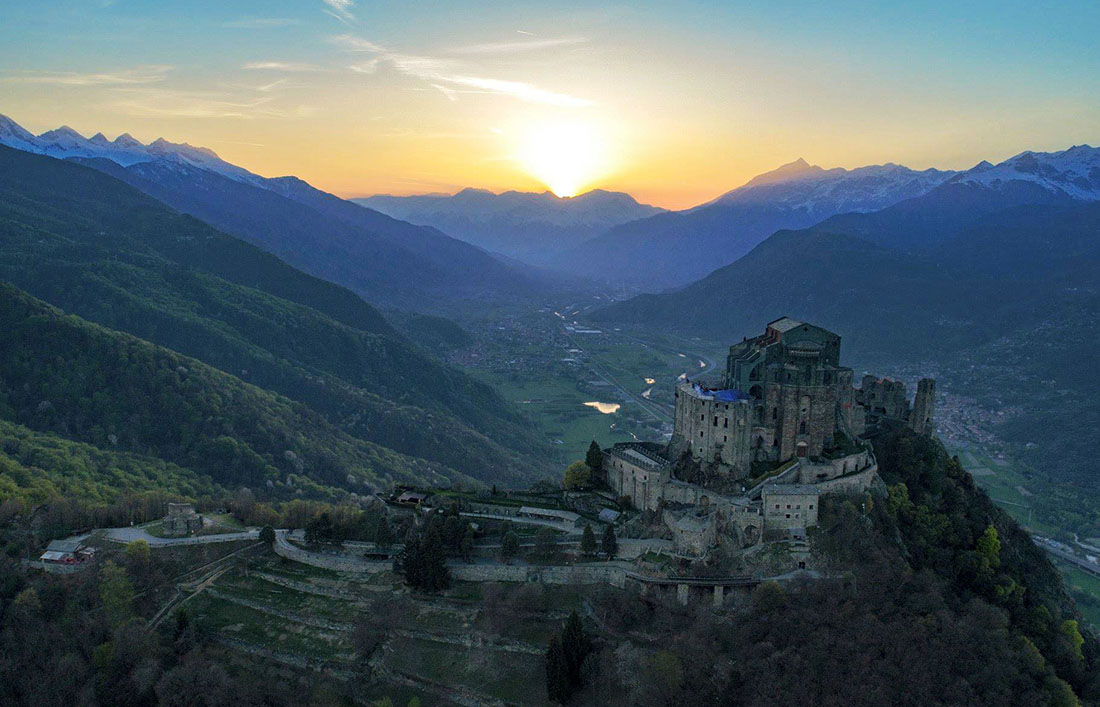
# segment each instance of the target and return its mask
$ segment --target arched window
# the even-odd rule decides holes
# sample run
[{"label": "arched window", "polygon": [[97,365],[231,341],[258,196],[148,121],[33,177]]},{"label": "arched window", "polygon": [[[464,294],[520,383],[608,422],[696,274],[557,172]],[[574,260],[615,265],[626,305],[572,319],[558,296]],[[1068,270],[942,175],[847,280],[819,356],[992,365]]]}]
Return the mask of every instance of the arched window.
[{"label": "arched window", "polygon": [[750,388],[749,393],[750,397],[755,400],[760,400],[763,396],[763,391],[761,385],[754,385]]},{"label": "arched window", "polygon": [[806,434],[807,427],[805,419],[799,423],[799,433],[802,434]]}]

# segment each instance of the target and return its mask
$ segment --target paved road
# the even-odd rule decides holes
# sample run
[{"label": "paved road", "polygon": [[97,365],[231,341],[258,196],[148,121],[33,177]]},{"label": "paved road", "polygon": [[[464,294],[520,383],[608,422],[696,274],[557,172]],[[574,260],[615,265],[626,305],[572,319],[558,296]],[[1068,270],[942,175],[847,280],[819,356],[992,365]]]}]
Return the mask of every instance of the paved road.
[{"label": "paved road", "polygon": [[1039,535],[1033,535],[1033,538],[1039,546],[1049,553],[1057,557],[1078,567],[1084,571],[1094,576],[1100,577],[1100,564],[1090,562],[1084,558],[1079,556],[1052,540]]},{"label": "paved road", "polygon": [[251,539],[258,539],[259,533],[258,529],[229,533],[177,538],[164,538],[151,535],[143,528],[134,526],[108,529],[104,533],[107,539],[115,542],[126,543],[136,540],[145,540],[151,546],[167,546],[190,545],[226,542]]}]

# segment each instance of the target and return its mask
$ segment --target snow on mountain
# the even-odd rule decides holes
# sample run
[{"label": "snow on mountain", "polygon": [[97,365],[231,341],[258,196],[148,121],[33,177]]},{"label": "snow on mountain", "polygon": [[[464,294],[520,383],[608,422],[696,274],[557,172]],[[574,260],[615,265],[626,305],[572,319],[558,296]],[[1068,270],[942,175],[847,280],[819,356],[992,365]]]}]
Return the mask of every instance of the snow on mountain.
[{"label": "snow on mountain", "polygon": [[147,146],[126,133],[121,134],[113,141],[108,140],[101,132],[89,139],[70,127],[64,126],[35,136],[6,116],[0,115],[0,143],[13,148],[61,159],[74,158],[100,158],[109,160],[126,167],[142,163],[162,160],[190,165],[218,173],[240,182],[262,185],[263,178],[244,169],[223,161],[212,151],[206,148],[192,146],[186,143],[172,143],[160,137]]},{"label": "snow on mountain", "polygon": [[36,139],[34,135],[6,116],[0,114],[0,144],[4,144],[15,149],[27,151],[34,151],[33,148]]},{"label": "snow on mountain", "polygon": [[984,161],[970,170],[959,174],[951,181],[955,183],[972,184],[994,189],[1002,189],[1012,182],[1020,181],[1035,184],[1051,192],[1060,193],[1075,199],[1089,201],[1100,200],[1100,149],[1085,145],[1080,145],[1058,152],[1045,153],[1025,151],[996,165]]},{"label": "snow on mountain", "polygon": [[825,217],[836,213],[876,211],[902,200],[922,195],[952,178],[956,172],[931,169],[918,171],[892,163],[862,167],[849,170],[844,168],[825,169],[799,159],[770,172],[759,175],[745,184],[694,210],[717,204],[728,205],[764,205]]}]

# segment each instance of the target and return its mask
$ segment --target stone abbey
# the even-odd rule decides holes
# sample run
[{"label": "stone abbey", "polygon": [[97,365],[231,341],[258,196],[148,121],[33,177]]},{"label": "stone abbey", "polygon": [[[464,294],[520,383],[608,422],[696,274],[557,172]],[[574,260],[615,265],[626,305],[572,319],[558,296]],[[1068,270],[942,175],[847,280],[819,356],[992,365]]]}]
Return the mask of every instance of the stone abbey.
[{"label": "stone abbey", "polygon": [[818,326],[784,317],[769,323],[763,334],[731,345],[720,385],[713,388],[685,379],[677,384],[673,434],[667,445],[651,443],[618,443],[606,452],[605,465],[608,486],[642,510],[661,511],[679,546],[690,554],[700,554],[724,528],[747,544],[767,532],[795,534],[816,523],[817,498],[825,492],[864,490],[881,484],[867,437],[884,428],[906,426],[920,434],[934,433],[935,381],[922,378],[911,406],[903,382],[864,376],[856,389],[852,369],[840,364],[841,337]]}]

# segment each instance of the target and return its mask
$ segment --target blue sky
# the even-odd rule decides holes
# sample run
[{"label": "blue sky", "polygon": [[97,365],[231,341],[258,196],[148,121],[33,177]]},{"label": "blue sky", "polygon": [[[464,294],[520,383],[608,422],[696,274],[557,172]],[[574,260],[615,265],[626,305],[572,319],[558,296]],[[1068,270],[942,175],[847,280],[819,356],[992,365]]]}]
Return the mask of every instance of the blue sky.
[{"label": "blue sky", "polygon": [[463,186],[537,188],[548,179],[522,157],[541,135],[576,135],[578,144],[600,146],[600,159],[589,161],[586,185],[627,189],[661,205],[682,206],[703,201],[783,162],[802,157],[827,167],[894,161],[917,167],[966,167],[982,159],[1000,160],[1024,149],[1056,149],[1100,139],[1100,2],[944,2],[638,2],[621,4],[500,2],[412,3],[308,0],[260,2],[5,2],[0,10],[0,110],[36,132],[66,123],[86,133],[128,131],[145,140],[161,136],[210,146],[228,158],[264,174],[294,173],[342,194],[448,190]]}]

